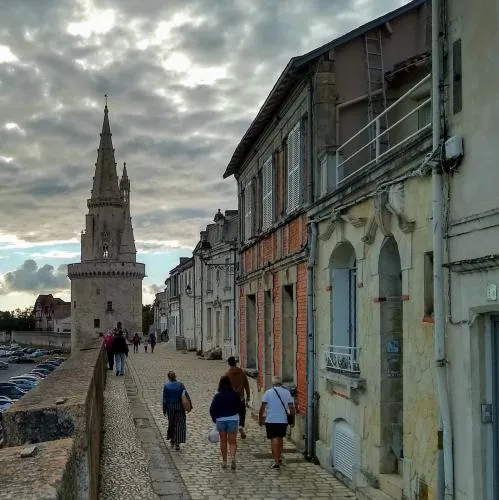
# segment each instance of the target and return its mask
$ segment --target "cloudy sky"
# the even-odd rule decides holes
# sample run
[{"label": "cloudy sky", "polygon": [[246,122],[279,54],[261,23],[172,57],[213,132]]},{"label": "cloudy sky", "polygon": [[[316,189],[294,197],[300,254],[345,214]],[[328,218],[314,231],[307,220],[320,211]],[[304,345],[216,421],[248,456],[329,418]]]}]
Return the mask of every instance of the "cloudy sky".
[{"label": "cloudy sky", "polygon": [[408,2],[398,0],[1,0],[0,42],[0,310],[32,305],[38,293],[52,293],[69,300],[69,283],[66,277],[66,263],[79,261],[79,233],[83,229],[103,115],[104,94],[109,94],[110,120],[119,173],[125,160],[131,183],[131,207],[139,261],[145,262],[148,277],[144,281],[144,303],[151,303],[154,294],[181,255],[190,255],[201,230],[218,210],[237,208],[234,179],[222,180],[222,174],[235,147],[289,59],[313,49],[371,19]]}]

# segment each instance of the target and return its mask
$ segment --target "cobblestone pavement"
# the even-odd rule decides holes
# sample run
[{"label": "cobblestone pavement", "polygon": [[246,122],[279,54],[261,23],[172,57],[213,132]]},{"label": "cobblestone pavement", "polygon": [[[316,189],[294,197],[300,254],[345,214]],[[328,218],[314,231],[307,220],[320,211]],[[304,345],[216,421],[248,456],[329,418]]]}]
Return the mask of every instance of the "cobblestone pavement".
[{"label": "cobblestone pavement", "polygon": [[124,377],[117,377],[109,370],[104,395],[104,434],[103,439],[100,470],[101,474],[99,500],[154,500],[158,498],[152,489],[146,457],[138,439],[132,416],[126,391]]},{"label": "cobblestone pavement", "polygon": [[237,468],[235,472],[222,469],[218,446],[207,442],[207,434],[212,425],[208,409],[219,379],[226,369],[226,362],[201,360],[192,353],[177,352],[170,344],[158,344],[154,353],[131,353],[128,359],[128,365],[142,396],[166,444],[166,420],[162,413],[161,392],[168,371],[173,369],[180,381],[184,382],[193,400],[194,410],[187,416],[188,426],[187,444],[178,451],[169,451],[192,499],[309,499],[326,498],[340,500],[356,497],[352,492],[320,467],[304,460],[289,440],[285,445],[284,466],[279,470],[270,470],[271,459],[269,442],[265,438],[263,429],[249,417],[247,424],[248,439],[238,441]]}]

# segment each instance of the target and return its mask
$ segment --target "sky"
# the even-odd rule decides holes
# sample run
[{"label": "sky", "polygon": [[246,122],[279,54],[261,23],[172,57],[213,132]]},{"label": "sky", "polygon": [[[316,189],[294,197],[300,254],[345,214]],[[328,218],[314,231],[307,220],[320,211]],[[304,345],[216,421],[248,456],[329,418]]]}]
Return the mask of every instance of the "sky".
[{"label": "sky", "polygon": [[70,289],[66,265],[80,260],[79,235],[84,226],[102,124],[105,93],[109,95],[109,115],[119,176],[125,161],[131,184],[131,207],[138,261],[146,264],[146,277],[143,283],[143,303],[150,303],[180,256],[190,256],[202,229],[212,220],[217,210],[237,209],[235,178],[221,179],[231,155],[290,58],[307,52],[408,1],[401,0],[74,0],[1,0],[0,34],[0,311],[33,306],[38,293],[50,293],[69,301]]}]

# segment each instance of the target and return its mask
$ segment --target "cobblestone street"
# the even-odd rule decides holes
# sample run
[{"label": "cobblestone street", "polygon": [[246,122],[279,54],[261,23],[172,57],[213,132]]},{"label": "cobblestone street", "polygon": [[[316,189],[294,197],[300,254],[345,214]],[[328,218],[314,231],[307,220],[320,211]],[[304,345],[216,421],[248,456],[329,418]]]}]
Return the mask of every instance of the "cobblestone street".
[{"label": "cobblestone street", "polygon": [[179,452],[169,451],[192,499],[290,499],[294,498],[305,499],[327,498],[339,500],[355,497],[352,492],[321,468],[306,461],[296,451],[291,442],[285,444],[284,466],[279,470],[270,470],[271,459],[269,442],[265,438],[263,429],[249,417],[247,424],[248,438],[238,441],[237,472],[221,469],[218,444],[214,445],[207,442],[207,434],[212,424],[208,409],[220,377],[226,369],[226,362],[201,360],[192,353],[177,352],[172,345],[158,344],[155,353],[144,353],[142,348],[138,354],[129,353],[128,364],[129,376],[133,377],[138,392],[137,397],[142,397],[166,444],[166,420],[162,413],[161,392],[168,371],[172,369],[177,373],[178,379],[184,382],[193,400],[194,409],[188,416],[188,431],[187,442]]}]

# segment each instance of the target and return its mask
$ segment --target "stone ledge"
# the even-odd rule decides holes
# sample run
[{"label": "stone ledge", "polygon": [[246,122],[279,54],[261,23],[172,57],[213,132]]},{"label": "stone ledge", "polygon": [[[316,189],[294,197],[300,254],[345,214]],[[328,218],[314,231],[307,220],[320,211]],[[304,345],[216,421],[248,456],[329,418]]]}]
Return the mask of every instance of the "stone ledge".
[{"label": "stone ledge", "polygon": [[333,390],[336,387],[344,390],[345,394],[342,394],[355,403],[358,403],[358,396],[366,387],[366,379],[361,377],[353,377],[340,373],[324,369],[320,369],[320,375],[328,381],[333,386]]},{"label": "stone ledge", "polygon": [[36,444],[37,450],[33,457],[21,458],[22,446],[6,448],[0,451],[0,499],[14,499],[33,500],[42,499],[47,500],[72,499],[77,497],[72,491],[71,485],[75,480],[76,470],[75,463],[72,459],[74,450],[74,440],[70,438]]},{"label": "stone ledge", "polygon": [[[106,375],[105,351],[96,343],[94,348],[76,352],[48,377],[3,414],[4,438],[4,448],[0,449],[0,461],[15,452],[11,451],[28,442],[39,446],[41,450],[57,449],[57,443],[70,440],[72,444],[70,454],[53,453],[45,462],[58,464],[66,470],[76,470],[63,496],[53,498],[96,498],[98,489],[101,432],[103,413],[103,393]],[[0,498],[28,498],[14,495],[17,487],[12,481],[12,489],[5,489],[1,480]],[[40,470],[35,477],[37,484],[44,484],[49,478]],[[31,498],[52,498],[33,491]],[[30,459],[23,459],[26,465]],[[38,460],[36,453],[33,459]]]}]

